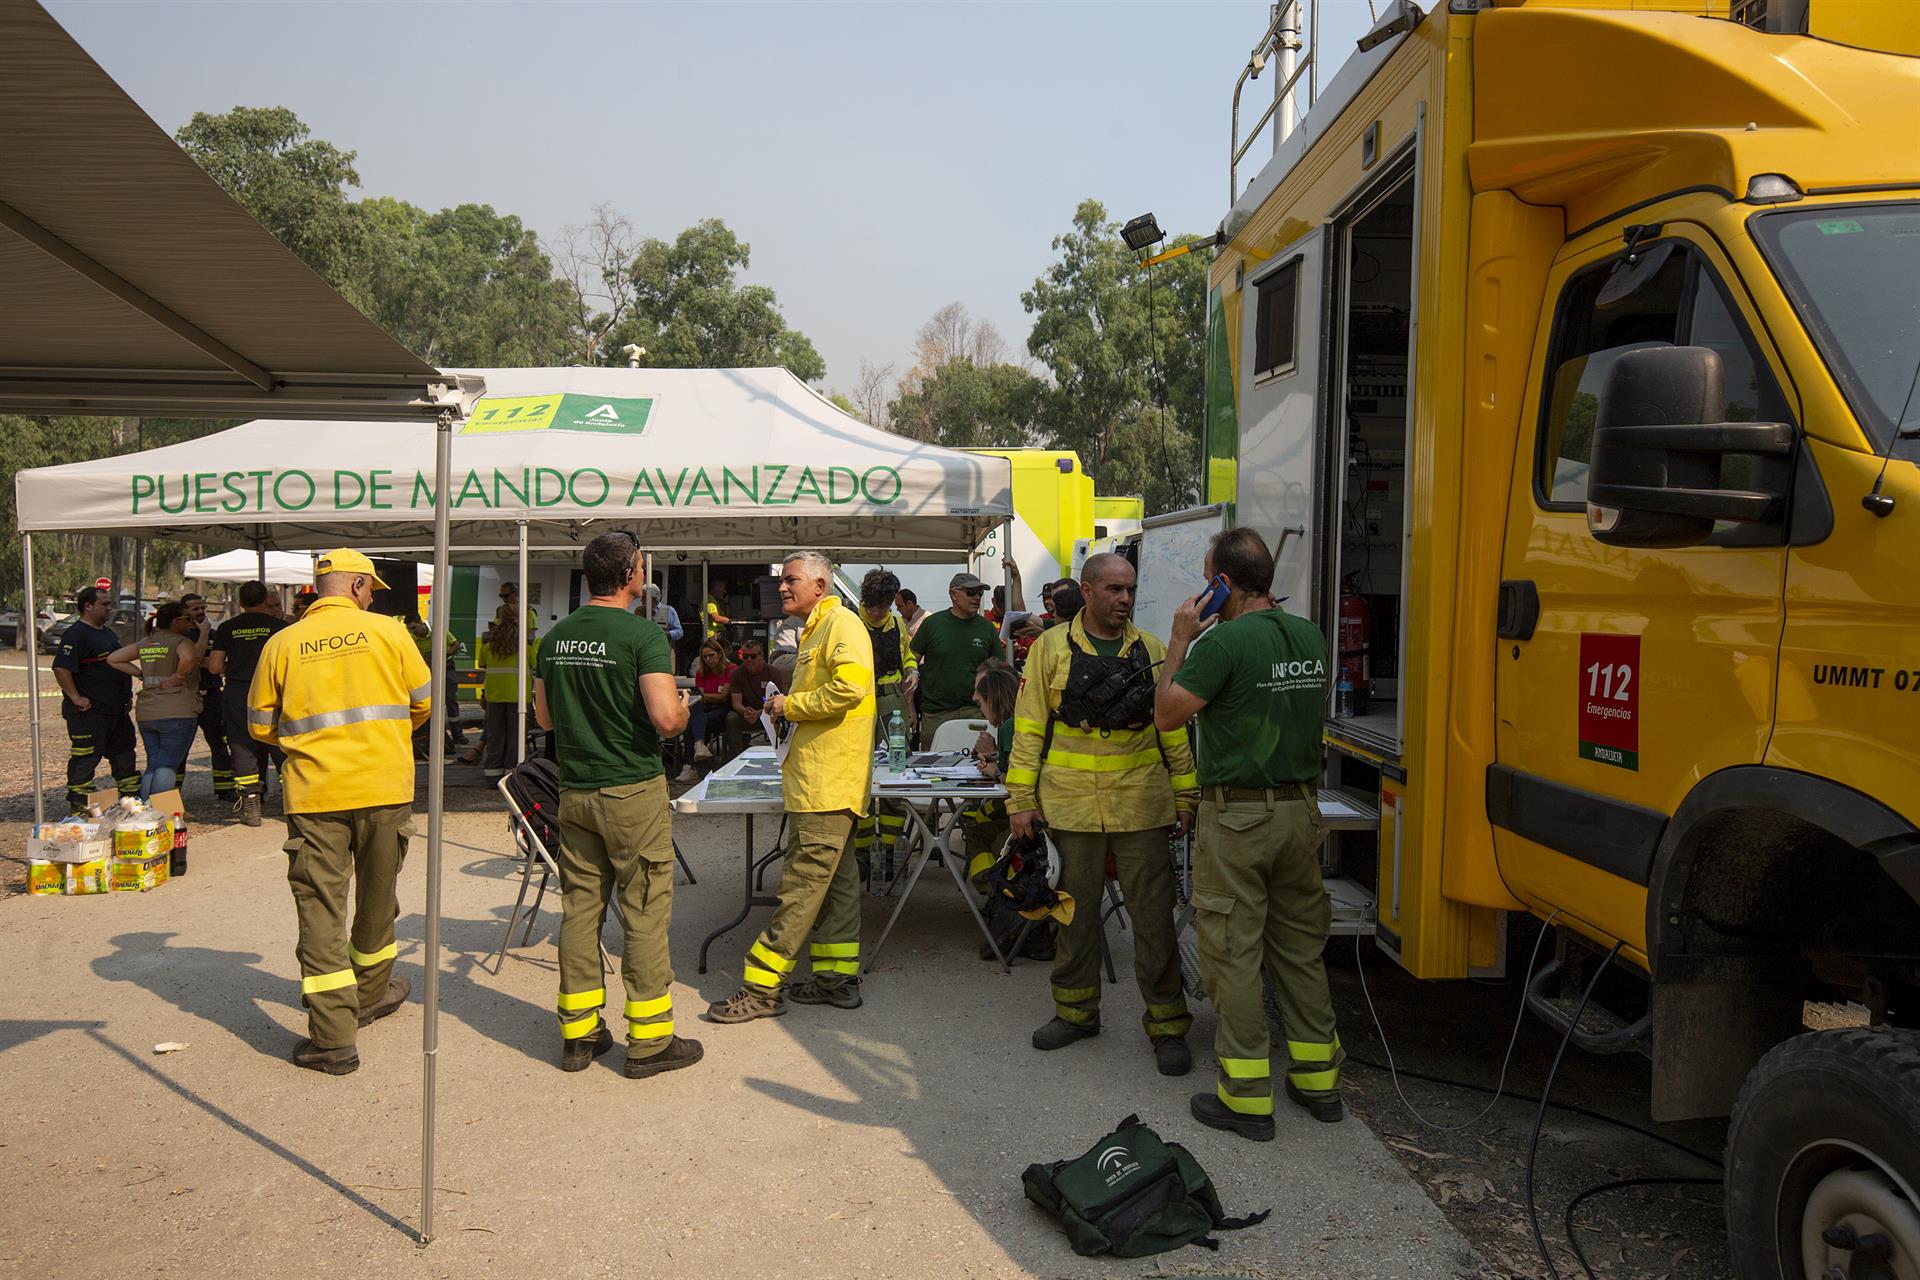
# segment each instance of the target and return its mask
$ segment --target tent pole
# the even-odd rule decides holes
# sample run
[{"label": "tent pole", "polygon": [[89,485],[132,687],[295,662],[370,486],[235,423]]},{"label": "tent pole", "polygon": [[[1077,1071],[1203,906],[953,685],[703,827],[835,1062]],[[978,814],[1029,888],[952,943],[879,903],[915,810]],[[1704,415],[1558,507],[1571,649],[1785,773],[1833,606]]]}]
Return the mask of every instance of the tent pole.
[{"label": "tent pole", "polygon": [[[1003,566],[1001,574],[1005,599],[1002,622],[1003,658],[1011,666],[1015,660],[1015,646],[1011,634],[1005,628],[1005,614],[1012,609],[1012,598],[1011,582]],[[1012,559],[1011,537],[1013,529],[1011,518],[1002,524],[1000,541],[1003,559]]]},{"label": "tent pole", "polygon": [[[531,632],[521,635],[517,658],[519,705],[517,710],[518,728],[516,743],[516,764],[525,763],[527,731],[527,705],[531,694],[526,650],[532,641]],[[518,581],[522,602],[530,600],[531,590],[528,575],[528,521],[521,517],[517,522],[518,544]],[[526,608],[523,604],[520,618],[516,620],[516,634],[526,630]]]},{"label": "tent pole", "polygon": [[441,868],[447,700],[446,672],[450,590],[449,550],[450,536],[449,483],[453,411],[442,409],[437,420],[434,495],[434,586],[430,599],[432,650],[430,678],[431,707],[429,724],[427,878],[424,952],[423,1032],[422,1171],[420,1243],[424,1246],[433,1240],[436,1096],[441,908]]},{"label": "tent pole", "polygon": [[709,580],[710,564],[709,559],[703,555],[701,562],[701,592],[697,607],[697,616],[703,644],[708,629],[707,608],[710,597],[710,584]]},{"label": "tent pole", "polygon": [[44,786],[42,777],[40,691],[38,656],[37,614],[36,593],[31,534],[22,532],[21,536],[24,586],[24,595],[19,624],[26,636],[32,786],[33,790],[33,814],[36,831],[44,819]]},{"label": "tent pole", "polygon": [[266,551],[263,543],[256,543],[257,559],[257,575],[260,581],[265,582],[267,574]]}]

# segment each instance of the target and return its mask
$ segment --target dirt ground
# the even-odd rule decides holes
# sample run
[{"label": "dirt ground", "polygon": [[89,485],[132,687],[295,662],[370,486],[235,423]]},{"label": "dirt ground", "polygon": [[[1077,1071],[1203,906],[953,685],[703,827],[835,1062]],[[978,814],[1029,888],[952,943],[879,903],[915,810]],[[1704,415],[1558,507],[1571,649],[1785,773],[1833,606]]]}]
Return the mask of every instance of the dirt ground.
[{"label": "dirt ground", "polygon": [[[735,1030],[691,1022],[698,998],[719,996],[764,910],[715,944],[713,974],[693,975],[698,938],[738,909],[738,821],[685,819],[682,844],[702,883],[678,891],[675,946],[686,1035],[757,1045],[771,1056],[730,1065],[717,1100],[705,1064],[656,1092],[674,1113],[675,1155],[666,1159],[648,1136],[652,1106],[622,1122],[618,1072],[571,1106],[549,1061],[553,909],[496,981],[482,971],[512,897],[497,800],[471,769],[449,774],[448,947],[444,990],[447,1168],[489,1172],[448,1182],[441,1239],[412,1270],[437,1276],[522,1256],[522,1244],[502,1241],[532,1208],[565,1215],[552,1186],[607,1204],[618,1195],[593,1169],[627,1167],[688,1232],[677,1244],[650,1218],[641,1234],[709,1270],[751,1265],[796,1213],[809,1223],[789,1273],[911,1274],[1542,1277],[1523,1205],[1523,1174],[1536,1105],[1509,1097],[1460,1133],[1428,1129],[1396,1094],[1360,983],[1362,972],[1401,1069],[1491,1087],[1515,1017],[1524,953],[1504,983],[1415,983],[1371,948],[1332,966],[1351,1108],[1363,1125],[1313,1126],[1295,1112],[1262,1163],[1245,1143],[1221,1147],[1184,1117],[1184,1098],[1205,1076],[1135,1096],[1139,1063],[1107,1034],[1096,1079],[1129,1081],[1108,1103],[1055,1092],[1052,1064],[1023,1046],[1044,1008],[1044,973],[1032,964],[991,980],[970,956],[969,925],[946,884],[924,883],[884,960],[880,978],[928,998],[888,1012],[883,1034],[832,1032],[829,1047],[806,1043],[801,1017]],[[135,1125],[41,1123],[0,1143],[8,1184],[41,1186],[0,1213],[0,1236],[17,1240],[67,1197],[106,1189],[144,1205],[149,1243],[178,1248],[155,1274],[226,1274],[209,1247],[253,1241],[303,1249],[334,1230],[373,1240],[360,1253],[408,1260],[381,1235],[404,1236],[415,1206],[419,1008],[382,1067],[333,1083],[283,1067],[300,1015],[283,990],[293,967],[275,823],[248,834],[212,798],[201,749],[186,788],[195,837],[193,875],[156,893],[97,902],[14,897],[0,954],[20,974],[56,961],[80,969],[72,984],[16,983],[0,1016],[0,1082],[101,1077]],[[1178,1253],[1148,1264],[1088,1269],[1007,1188],[1025,1160],[1068,1155],[1124,1112],[1140,1111],[1203,1154],[1234,1210],[1281,1200],[1280,1230],[1227,1237],[1222,1254]],[[1717,1187],[1621,1190],[1583,1204],[1576,1225],[1598,1276],[1718,1280],[1729,1275]],[[1543,1127],[1534,1186],[1541,1227],[1563,1275],[1579,1275],[1561,1219],[1582,1188],[1616,1177],[1715,1175],[1715,1166],[1606,1121],[1553,1109]],[[1552,1095],[1717,1158],[1725,1124],[1657,1125],[1648,1117],[1645,1060],[1569,1053]],[[0,698],[0,734],[20,747],[0,759],[0,895],[18,890],[29,800],[25,698]],[[223,1150],[311,1220],[236,1234],[210,1202],[227,1177],[197,1149]],[[375,1100],[392,1113],[377,1156],[354,1145],[355,1122],[323,1140],[297,1118],[334,1096]],[[1483,1110],[1488,1095],[1402,1077],[1404,1097],[1436,1126],[1458,1125]],[[1508,1091],[1537,1098],[1557,1041],[1527,1017],[1507,1080]],[[916,1259],[877,1273],[840,1251],[851,1231],[913,1240]],[[43,701],[45,780],[54,806],[66,761],[56,698]],[[914,1119],[907,1114],[942,1080],[999,1081]],[[845,1148],[881,1183],[808,1173],[821,1154]],[[41,1250],[0,1244],[0,1273],[33,1259],[32,1274],[74,1274]],[[418,913],[401,921],[402,971],[419,975]],[[0,656],[0,694],[25,690],[24,655]],[[965,1046],[989,1025],[997,1051],[983,1057]],[[153,1042],[192,1041],[179,1056],[151,1057]],[[870,899],[867,938],[876,937],[887,904]],[[573,1158],[555,1128],[593,1140]],[[1201,1063],[1212,1022],[1203,1012],[1194,1037]],[[1015,1101],[1039,1088],[1046,1121]],[[233,913],[248,917],[243,937],[225,938]],[[1352,1168],[1329,1184],[1324,1157]],[[741,1207],[772,1194],[772,1212]],[[1123,979],[1131,944],[1117,936]],[[714,1153],[711,1121],[727,1135]]]}]

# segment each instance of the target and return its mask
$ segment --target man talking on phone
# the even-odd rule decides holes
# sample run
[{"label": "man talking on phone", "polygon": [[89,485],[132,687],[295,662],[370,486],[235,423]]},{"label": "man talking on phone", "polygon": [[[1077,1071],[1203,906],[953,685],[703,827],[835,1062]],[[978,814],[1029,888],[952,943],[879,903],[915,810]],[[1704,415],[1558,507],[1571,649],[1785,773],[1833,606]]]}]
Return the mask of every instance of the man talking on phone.
[{"label": "man talking on phone", "polygon": [[1244,527],[1215,535],[1206,560],[1207,589],[1178,609],[1156,695],[1155,723],[1163,735],[1199,718],[1198,769],[1201,792],[1192,882],[1201,971],[1219,1014],[1215,1044],[1219,1067],[1216,1091],[1193,1096],[1190,1111],[1202,1123],[1262,1142],[1274,1138],[1271,1049],[1262,991],[1262,971],[1271,977],[1287,1035],[1286,1096],[1323,1123],[1342,1119],[1338,1072],[1342,1056],[1322,956],[1331,916],[1318,864],[1321,829],[1315,788],[1321,765],[1321,729],[1329,692],[1325,638],[1311,621],[1287,614],[1270,595],[1275,564],[1262,538]]}]

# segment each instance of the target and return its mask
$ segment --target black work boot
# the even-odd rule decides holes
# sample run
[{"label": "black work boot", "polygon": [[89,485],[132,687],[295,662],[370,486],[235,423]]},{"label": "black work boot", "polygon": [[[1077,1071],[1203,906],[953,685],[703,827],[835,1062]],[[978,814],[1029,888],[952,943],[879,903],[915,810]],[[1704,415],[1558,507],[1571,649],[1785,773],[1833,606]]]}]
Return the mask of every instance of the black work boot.
[{"label": "black work boot", "polygon": [[560,1064],[562,1071],[575,1072],[586,1069],[594,1059],[609,1051],[615,1042],[604,1022],[592,1036],[584,1036],[564,1042]]},{"label": "black work boot", "polygon": [[1079,1040],[1090,1038],[1099,1034],[1100,1027],[1097,1022],[1085,1025],[1077,1024],[1055,1017],[1033,1033],[1032,1040],[1033,1047],[1042,1051],[1056,1050]]},{"label": "black work boot", "polygon": [[358,1016],[358,1026],[363,1027],[398,1010],[410,994],[410,980],[404,977],[391,978],[384,994],[371,1008],[361,1011]]},{"label": "black work boot", "polygon": [[824,985],[816,978],[809,978],[786,988],[785,997],[797,1004],[826,1005],[845,1010],[857,1009],[863,1004],[859,979],[850,979],[830,986]]},{"label": "black work boot", "polygon": [[328,1049],[315,1047],[309,1039],[302,1039],[296,1046],[290,1060],[296,1066],[336,1076],[353,1073],[361,1065],[355,1046]]},{"label": "black work boot", "polygon": [[262,825],[262,808],[260,795],[249,794],[242,797],[237,807],[239,818],[243,825],[250,827],[258,827]]},{"label": "black work boot", "polygon": [[1343,1120],[1347,1113],[1342,1101],[1338,1096],[1319,1098],[1310,1097],[1304,1094],[1289,1081],[1285,1085],[1286,1096],[1291,1102],[1307,1111],[1313,1119],[1322,1123],[1337,1123]]},{"label": "black work boot", "polygon": [[1192,1062],[1191,1053],[1184,1037],[1176,1036],[1153,1037],[1152,1046],[1158,1071],[1165,1076],[1184,1076],[1189,1072]]},{"label": "black work boot", "polygon": [[622,1071],[628,1078],[641,1079],[690,1066],[700,1061],[705,1054],[701,1042],[673,1036],[665,1049],[649,1057],[637,1058],[629,1051]]},{"label": "black work boot", "polygon": [[1275,1138],[1275,1123],[1270,1115],[1250,1115],[1234,1111],[1211,1092],[1191,1096],[1190,1112],[1197,1121],[1210,1127],[1238,1134],[1251,1140],[1265,1142]]},{"label": "black work boot", "polygon": [[708,1021],[725,1024],[742,1023],[762,1018],[781,1016],[787,1011],[783,996],[777,992],[769,994],[744,986],[740,991],[725,1001],[712,1004],[703,1016]]}]

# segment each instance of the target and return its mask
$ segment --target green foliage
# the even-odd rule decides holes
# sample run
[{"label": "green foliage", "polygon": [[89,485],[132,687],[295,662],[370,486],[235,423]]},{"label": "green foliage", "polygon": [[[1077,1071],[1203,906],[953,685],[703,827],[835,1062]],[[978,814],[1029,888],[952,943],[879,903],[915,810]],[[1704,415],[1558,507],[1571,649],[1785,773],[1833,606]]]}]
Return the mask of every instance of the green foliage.
[{"label": "green foliage", "polygon": [[[1071,230],[1052,241],[1057,259],[1021,298],[1034,320],[1027,347],[1052,376],[1035,425],[1050,447],[1077,450],[1104,493],[1140,492],[1151,514],[1193,503],[1199,490],[1197,449],[1203,418],[1208,255],[1198,251],[1145,271],[1119,238],[1117,225],[1098,201],[1087,200],[1076,209]],[[1174,239],[1173,245],[1193,243],[1198,236]]]},{"label": "green foliage", "polygon": [[1034,422],[1048,389],[1040,380],[1019,367],[1000,363],[980,368],[969,358],[959,356],[907,382],[889,407],[890,430],[912,438],[954,448],[1012,448],[1035,444]]},{"label": "green foliage", "polygon": [[650,238],[642,243],[629,271],[635,292],[630,314],[605,340],[601,355],[611,363],[620,362],[624,345],[637,344],[647,349],[641,363],[651,367],[710,368],[783,366],[803,381],[814,382],[825,376],[825,364],[808,337],[786,325],[773,290],[764,286],[738,284],[736,274],[748,268],[751,248],[715,217],[683,230],[672,243]]}]

